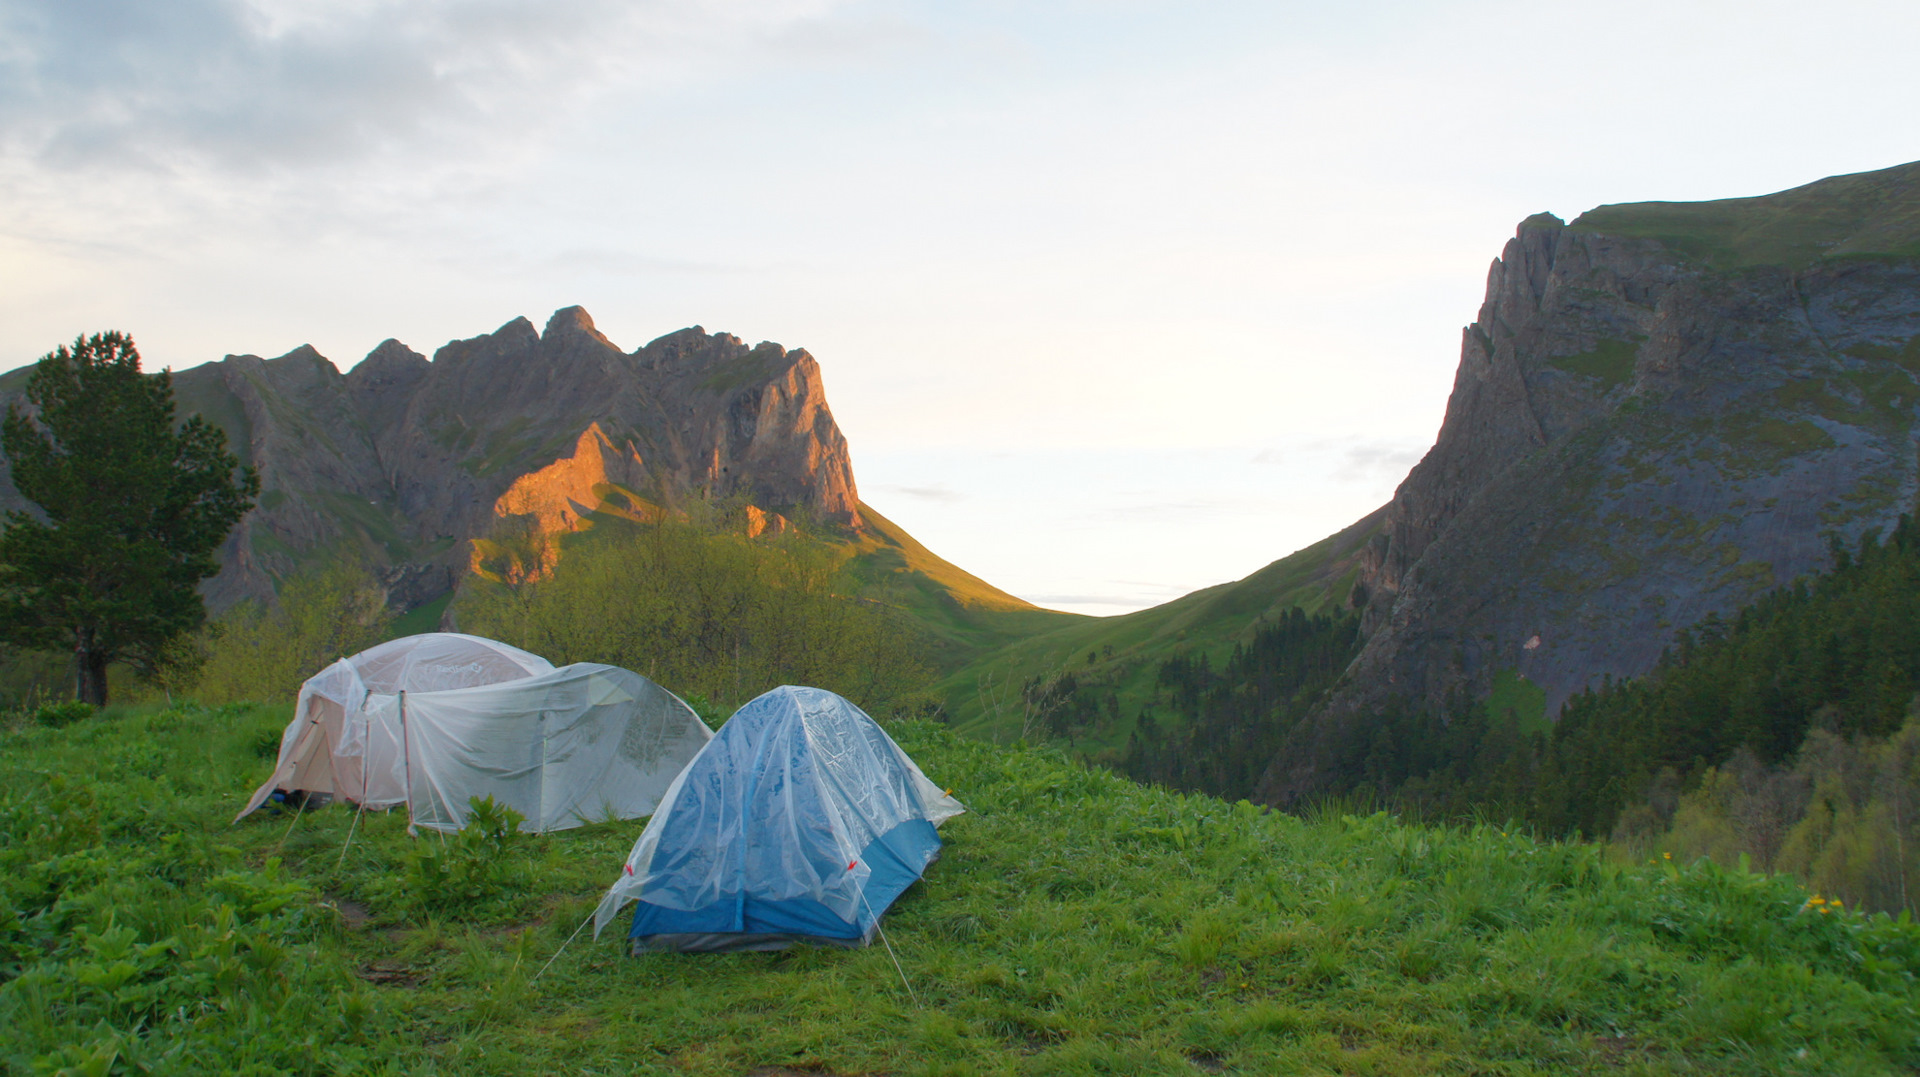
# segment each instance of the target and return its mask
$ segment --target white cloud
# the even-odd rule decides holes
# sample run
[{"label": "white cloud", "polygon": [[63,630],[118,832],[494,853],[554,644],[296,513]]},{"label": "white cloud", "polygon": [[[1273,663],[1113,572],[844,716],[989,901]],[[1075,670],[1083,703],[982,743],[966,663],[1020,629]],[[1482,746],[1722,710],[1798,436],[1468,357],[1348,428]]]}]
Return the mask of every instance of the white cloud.
[{"label": "white cloud", "polygon": [[354,3],[250,3],[240,0],[16,0],[0,12],[0,125],[5,153],[63,171],[105,166],[162,172],[201,167],[242,175],[284,168],[351,168],[391,153],[416,161],[439,154],[465,158],[508,150],[615,85],[682,79],[743,39],[766,37],[823,14],[825,3],[634,3],[621,0],[389,0]]},{"label": "white cloud", "polygon": [[966,495],[943,484],[921,485],[913,485],[890,483],[881,485],[876,488],[889,493],[917,500],[944,503],[954,503],[965,499]]}]

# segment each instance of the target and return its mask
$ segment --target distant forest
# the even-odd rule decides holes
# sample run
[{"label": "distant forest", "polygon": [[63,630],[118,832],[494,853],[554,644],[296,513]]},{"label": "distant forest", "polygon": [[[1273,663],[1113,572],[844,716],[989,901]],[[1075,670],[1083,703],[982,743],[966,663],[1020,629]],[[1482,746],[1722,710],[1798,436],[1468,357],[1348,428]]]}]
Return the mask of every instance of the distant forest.
[{"label": "distant forest", "polygon": [[[1611,839],[1635,850],[1709,855],[1799,874],[1813,884],[1880,908],[1912,907],[1920,895],[1920,756],[1920,524],[1905,516],[1889,537],[1869,533],[1853,549],[1835,543],[1831,571],[1772,592],[1730,618],[1711,617],[1683,632],[1647,676],[1604,684],[1569,700],[1550,729],[1525,729],[1518,714],[1461,697],[1438,713],[1399,702],[1311,739],[1333,781],[1326,795],[1377,804],[1424,818],[1488,817],[1527,824],[1554,835]],[[1338,680],[1360,644],[1356,618],[1293,612],[1263,627],[1216,670],[1205,657],[1173,656],[1158,666],[1154,699],[1142,708],[1116,768],[1138,780],[1231,798],[1246,797],[1308,712]],[[1043,688],[1047,732],[1064,737],[1096,720],[1121,718],[1110,690],[1076,684],[1070,674]]]}]

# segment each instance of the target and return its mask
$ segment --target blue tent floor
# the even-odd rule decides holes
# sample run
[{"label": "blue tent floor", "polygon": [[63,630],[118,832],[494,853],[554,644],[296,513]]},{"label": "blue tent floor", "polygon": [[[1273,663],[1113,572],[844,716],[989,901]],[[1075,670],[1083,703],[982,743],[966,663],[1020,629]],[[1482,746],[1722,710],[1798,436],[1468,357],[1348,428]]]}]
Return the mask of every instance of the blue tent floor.
[{"label": "blue tent floor", "polygon": [[854,921],[848,921],[811,898],[768,901],[743,893],[730,895],[694,911],[671,909],[640,900],[637,904],[631,933],[634,951],[729,952],[782,949],[798,943],[853,948],[871,943],[879,918],[939,854],[941,842],[932,823],[915,819],[900,824],[874,840],[860,854],[870,871]]}]

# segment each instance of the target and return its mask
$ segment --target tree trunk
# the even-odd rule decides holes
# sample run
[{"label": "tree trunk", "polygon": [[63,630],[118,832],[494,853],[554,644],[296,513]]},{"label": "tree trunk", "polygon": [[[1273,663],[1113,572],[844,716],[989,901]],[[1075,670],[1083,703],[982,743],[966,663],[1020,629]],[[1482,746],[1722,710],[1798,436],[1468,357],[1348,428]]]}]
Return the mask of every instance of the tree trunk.
[{"label": "tree trunk", "polygon": [[76,680],[76,698],[97,708],[105,706],[108,702],[107,673],[109,655],[101,651],[82,647],[75,650]]}]

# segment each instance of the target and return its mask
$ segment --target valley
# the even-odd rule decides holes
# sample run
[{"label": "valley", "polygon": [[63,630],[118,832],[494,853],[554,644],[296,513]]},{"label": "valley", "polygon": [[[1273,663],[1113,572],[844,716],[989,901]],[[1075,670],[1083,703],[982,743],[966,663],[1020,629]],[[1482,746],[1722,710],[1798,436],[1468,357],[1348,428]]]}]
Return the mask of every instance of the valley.
[{"label": "valley", "polygon": [[[275,358],[233,356],[173,374],[177,410],[215,423],[262,487],[201,592],[213,617],[146,680],[113,670],[119,704],[99,712],[60,703],[62,655],[8,651],[0,713],[0,1011],[14,1072],[359,1072],[966,1073],[1899,1072],[1920,1063],[1920,609],[1920,163],[1725,202],[1626,204],[1524,219],[1491,268],[1436,442],[1385,506],[1248,576],[1125,616],[1094,618],[1042,609],[941,558],[863,498],[812,354],[690,327],[624,352],[577,306],[421,353],[390,339],[345,373],[310,347]],[[699,965],[573,936],[641,824],[606,821],[551,835],[506,835],[449,897],[401,819],[328,810],[226,820],[272,759],[298,682],[332,659],[396,634],[475,630],[561,662],[606,661],[659,677],[712,725],[765,688],[802,681],[855,697],[970,811],[947,826],[948,852],[887,916],[887,949],[740,955]],[[27,373],[0,376],[0,402],[19,402]],[[35,511],[4,481],[0,509]]]}]

